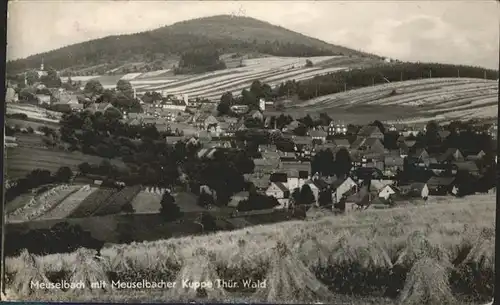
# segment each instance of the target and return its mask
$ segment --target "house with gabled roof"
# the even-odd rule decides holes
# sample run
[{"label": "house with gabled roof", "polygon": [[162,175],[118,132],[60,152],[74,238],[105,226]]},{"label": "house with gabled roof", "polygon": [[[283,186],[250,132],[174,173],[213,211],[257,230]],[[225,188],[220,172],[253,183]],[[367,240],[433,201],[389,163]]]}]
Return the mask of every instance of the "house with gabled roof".
[{"label": "house with gabled roof", "polygon": [[367,125],[365,126],[364,126],[359,130],[357,134],[358,138],[375,138],[381,140],[385,139],[384,138],[384,135],[377,126]]},{"label": "house with gabled roof", "polygon": [[385,152],[385,148],[381,141],[379,139],[375,138],[358,138],[352,143],[350,149],[355,150],[366,152],[370,152],[383,154]]},{"label": "house with gabled roof", "polygon": [[350,147],[350,143],[349,143],[348,139],[333,139],[331,142],[337,147],[344,148],[348,149]]},{"label": "house with gabled roof", "polygon": [[215,153],[217,150],[217,148],[201,148],[197,153],[198,158],[203,159],[211,159],[213,158]]},{"label": "house with gabled roof", "polygon": [[429,193],[432,195],[446,195],[452,192],[454,185],[455,187],[454,181],[455,183],[455,177],[441,177],[433,176],[426,183],[429,189]]},{"label": "house with gabled roof", "polygon": [[280,163],[279,165],[279,160],[272,160],[260,158],[253,160],[254,164],[254,172],[263,173],[271,173],[279,169]]},{"label": "house with gabled roof", "polygon": [[468,161],[476,161],[481,159],[486,155],[484,151],[479,149],[470,149],[462,153],[465,155],[465,159]]},{"label": "house with gabled roof", "polygon": [[352,192],[357,192],[358,186],[352,178],[348,177],[345,179],[340,179],[333,182],[330,187],[332,191],[332,200],[334,204],[340,202],[340,201],[343,196]]},{"label": "house with gabled roof", "polygon": [[247,115],[247,117],[258,120],[263,121],[264,119],[264,117],[261,111],[259,110],[251,110]]},{"label": "house with gabled roof", "polygon": [[325,144],[327,136],[328,135],[326,131],[317,129],[318,130],[311,130],[309,133],[309,134],[313,141],[314,140],[318,141]]},{"label": "house with gabled roof", "polygon": [[265,193],[268,197],[269,196],[276,198],[280,204],[280,208],[288,208],[289,201],[290,195],[290,191],[288,187],[285,183],[281,182],[272,182],[267,189]]},{"label": "house with gabled roof", "polygon": [[114,107],[111,103],[93,103],[89,108],[90,111],[94,113],[100,112],[103,113],[110,109],[115,109],[118,111],[119,111],[118,109]]},{"label": "house with gabled roof", "polygon": [[404,160],[401,156],[389,155],[384,157],[384,171],[385,175],[390,176],[395,176],[398,171],[402,171],[404,167]]},{"label": "house with gabled roof", "polygon": [[423,199],[427,199],[429,195],[429,189],[426,183],[419,182],[415,182],[410,184],[398,186],[398,188],[401,194],[406,196],[415,197],[419,197]]},{"label": "house with gabled roof", "polygon": [[464,161],[464,157],[460,150],[456,148],[448,148],[444,153],[437,156],[436,158],[438,163],[448,163],[456,161]]}]

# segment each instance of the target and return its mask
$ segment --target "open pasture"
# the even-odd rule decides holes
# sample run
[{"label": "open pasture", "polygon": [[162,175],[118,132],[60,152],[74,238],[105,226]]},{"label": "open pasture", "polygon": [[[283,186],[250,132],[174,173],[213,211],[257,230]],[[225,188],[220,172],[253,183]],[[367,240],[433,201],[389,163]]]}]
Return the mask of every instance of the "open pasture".
[{"label": "open pasture", "polygon": [[[466,118],[484,119],[485,118],[496,117],[498,100],[498,84],[494,81],[481,79],[459,78],[437,78],[397,82],[351,90],[344,92],[328,95],[305,101],[300,101],[287,107],[285,112],[293,114],[304,112],[307,108],[307,112],[325,112],[334,116],[340,113],[349,113],[353,115],[362,115],[366,113],[366,109],[377,110],[384,115],[383,120],[391,122],[402,122],[418,120],[423,122],[432,120],[443,121]],[[344,122],[350,122],[346,117]]]},{"label": "open pasture", "polygon": [[[43,149],[28,147],[17,147],[13,148],[5,148],[6,173],[11,179],[20,178],[24,176],[35,169],[44,169],[53,172],[63,166],[69,166],[73,171],[77,171],[78,165],[84,162],[87,162],[91,164],[100,164],[105,158],[83,154],[79,152],[67,152],[48,149]],[[126,166],[121,160],[106,159],[117,166],[123,168]]]},{"label": "open pasture", "polygon": [[[194,236],[122,245],[112,245],[101,250],[103,262],[99,270],[104,272],[113,270],[113,278],[122,280],[161,279],[176,280],[177,276],[197,277],[199,273],[208,274],[210,280],[223,276],[266,279],[276,293],[267,290],[248,293],[221,291],[229,301],[245,294],[248,301],[261,302],[279,298],[284,300],[295,292],[299,298],[298,302],[328,302],[327,296],[332,295],[338,300],[347,298],[350,304],[369,304],[368,299],[379,300],[373,304],[414,304],[414,299],[421,300],[419,304],[483,304],[490,300],[493,292],[495,200],[493,195],[476,195],[460,199],[448,198],[437,204],[382,210],[368,210],[343,216],[328,216],[314,221],[295,221],[252,227],[230,232],[222,232],[201,236]],[[52,271],[70,272],[69,267],[75,264],[75,253],[35,257],[36,268],[43,274]],[[127,290],[119,297],[112,293],[103,292],[100,296],[115,300],[129,300],[138,299],[146,292],[141,290]],[[6,268],[13,277],[22,271],[23,257],[8,257],[6,261]],[[202,253],[210,253],[205,259],[196,261],[199,267],[202,261],[210,264],[197,271],[188,266]],[[90,300],[96,292],[92,291],[79,297],[79,301]],[[44,297],[54,298],[62,297],[62,293],[55,293]],[[168,294],[171,300],[180,296]],[[311,296],[306,291],[315,291]],[[12,286],[6,285],[12,293]]]}]

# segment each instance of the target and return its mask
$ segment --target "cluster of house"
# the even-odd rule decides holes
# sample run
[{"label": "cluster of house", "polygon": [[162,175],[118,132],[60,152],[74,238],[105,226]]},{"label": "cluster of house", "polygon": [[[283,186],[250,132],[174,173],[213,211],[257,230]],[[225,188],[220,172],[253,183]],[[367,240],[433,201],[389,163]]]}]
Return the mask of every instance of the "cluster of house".
[{"label": "cluster of house", "polygon": [[[417,132],[413,130],[401,130],[398,142],[399,149],[387,150],[382,143],[384,136],[378,126],[362,126],[357,135],[357,139],[351,143],[346,139],[326,140],[331,126],[323,130],[310,130],[308,137],[289,136],[295,144],[294,151],[290,152],[279,151],[275,145],[259,145],[261,157],[254,159],[254,173],[245,175],[246,180],[253,183],[259,192],[276,198],[280,204],[277,208],[287,208],[290,203],[291,195],[295,189],[307,184],[312,191],[318,204],[320,193],[327,192],[331,195],[333,204],[337,203],[344,197],[348,206],[357,207],[364,201],[382,200],[382,202],[399,198],[417,197],[426,198],[430,195],[458,194],[458,187],[455,176],[460,171],[465,171],[478,177],[483,174],[483,169],[478,166],[478,161],[485,155],[484,151],[472,149],[466,152],[452,147],[443,153],[430,154],[424,149],[411,149],[416,142],[405,138]],[[311,157],[320,150],[331,149],[335,153],[343,148],[349,151],[352,161],[351,173],[345,177],[322,177],[316,173],[311,173]],[[200,141],[204,147],[198,151],[198,158],[211,158],[219,148],[242,148],[229,137],[211,137],[209,132],[205,130],[205,138],[192,137],[189,141]],[[405,157],[408,161],[408,164],[432,173],[432,177],[425,181],[419,181],[406,185],[398,185],[396,175],[404,170]],[[248,198],[248,192],[240,192],[232,198],[230,205],[236,209],[239,201]],[[217,123],[214,117],[208,116],[204,118],[210,123],[199,127],[208,128]],[[368,187],[360,177],[366,177],[367,172],[372,178]],[[441,131],[439,136],[446,138],[450,132]],[[182,137],[170,138],[170,144]]]}]

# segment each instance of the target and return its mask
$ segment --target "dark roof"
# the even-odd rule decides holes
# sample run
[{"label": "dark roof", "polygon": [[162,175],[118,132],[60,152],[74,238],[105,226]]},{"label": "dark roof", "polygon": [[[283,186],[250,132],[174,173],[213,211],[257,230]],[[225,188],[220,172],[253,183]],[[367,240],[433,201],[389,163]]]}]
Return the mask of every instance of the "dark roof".
[{"label": "dark roof", "polygon": [[446,130],[442,130],[438,132],[439,136],[443,139],[447,138],[451,133],[450,131]]},{"label": "dark roof", "polygon": [[327,136],[327,132],[320,130],[311,130],[309,133],[311,137],[325,137]]},{"label": "dark roof", "polygon": [[369,137],[373,134],[377,132],[381,132],[379,128],[376,126],[366,125],[368,126],[364,126],[359,130],[357,135],[360,136],[365,137]]},{"label": "dark roof", "polygon": [[312,138],[307,136],[296,136],[293,138],[293,142],[296,144],[301,145],[308,145],[312,143]]},{"label": "dark roof", "polygon": [[398,156],[386,156],[384,160],[385,166],[403,166],[404,164],[404,160],[402,157]]},{"label": "dark roof", "polygon": [[427,182],[428,185],[435,186],[448,186],[452,184],[455,180],[455,178],[453,177],[440,177],[432,176]]},{"label": "dark roof", "polygon": [[436,157],[437,161],[442,161],[447,160],[454,154],[458,151],[460,151],[456,148],[448,148],[444,153]]},{"label": "dark roof", "polygon": [[350,145],[349,141],[346,139],[334,139],[332,142],[337,146],[349,147]]},{"label": "dark roof", "polygon": [[280,190],[284,192],[288,192],[289,191],[287,187],[286,187],[284,183],[280,182],[273,182]]},{"label": "dark roof", "polygon": [[467,161],[463,162],[454,162],[453,164],[457,166],[458,170],[463,171],[471,172],[475,172],[479,171],[479,169],[476,163],[472,161]]},{"label": "dark roof", "polygon": [[319,189],[321,190],[322,189],[328,188],[329,184],[324,181],[325,180],[319,179],[315,179],[312,181],[315,186]]}]

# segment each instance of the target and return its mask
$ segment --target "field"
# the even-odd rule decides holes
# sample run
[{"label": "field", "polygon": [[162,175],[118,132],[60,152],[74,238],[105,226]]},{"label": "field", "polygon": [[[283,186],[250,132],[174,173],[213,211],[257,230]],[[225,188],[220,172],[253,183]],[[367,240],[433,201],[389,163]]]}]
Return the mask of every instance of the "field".
[{"label": "field", "polygon": [[[138,93],[157,90],[165,90],[170,94],[186,94],[191,98],[197,97],[218,100],[224,92],[231,91],[235,95],[239,95],[242,89],[249,87],[254,80],[258,79],[271,85],[275,85],[287,80],[301,80],[349,68],[354,64],[343,56],[297,57],[267,57],[247,59],[243,59],[243,67],[239,67],[195,75],[173,75],[167,70],[143,73],[132,73],[114,76],[95,76],[94,79],[98,80],[106,87],[115,87],[118,80],[123,79],[129,80]],[[315,66],[305,68],[307,58],[312,61]],[[363,65],[374,64],[372,60]],[[83,82],[90,80],[86,77]]]},{"label": "field", "polygon": [[95,187],[88,187],[79,186],[78,190],[70,195],[53,209],[42,215],[37,220],[56,219],[61,219],[69,217],[82,202],[90,195],[98,189]]},{"label": "field", "polygon": [[293,221],[241,229],[236,231],[123,245],[112,245],[101,250],[101,261],[91,260],[92,253],[79,251],[71,254],[56,254],[31,258],[27,255],[7,258],[5,264],[9,280],[7,284],[8,293],[14,300],[14,286],[34,278],[53,277],[56,272],[60,278],[73,278],[77,275],[87,274],[81,279],[135,281],[180,281],[182,277],[196,281],[214,281],[218,278],[237,281],[244,279],[266,280],[266,286],[255,289],[225,289],[214,287],[205,289],[204,295],[197,295],[195,289],[167,289],[88,291],[77,294],[70,292],[34,292],[24,289],[24,299],[62,300],[72,294],[71,300],[84,301],[96,299],[114,301],[148,300],[155,301],[167,298],[172,300],[227,301],[324,303],[345,302],[353,304],[483,304],[492,299],[494,278],[495,199],[492,195],[476,195],[461,199],[450,199],[437,204],[381,210],[370,210],[343,216],[329,217],[308,221]]},{"label": "field", "polygon": [[161,195],[146,192],[142,190],[132,201],[132,205],[134,209],[135,213],[158,213],[161,207],[160,203],[161,199]]},{"label": "field", "polygon": [[33,198],[26,204],[14,210],[8,214],[8,222],[27,221],[36,219],[55,208],[66,199],[79,190],[80,186],[70,185],[72,186],[64,185],[59,185]]},{"label": "field", "polygon": [[[38,149],[30,147],[17,147],[13,148],[5,148],[6,170],[6,175],[11,179],[24,177],[28,173],[35,169],[44,169],[53,172],[63,166],[69,166],[73,171],[77,170],[79,164],[86,162],[93,164],[100,164],[104,158],[93,156],[83,154],[79,152],[68,152],[45,149]],[[108,160],[112,163],[120,167],[125,167],[125,164],[119,160]]]},{"label": "field", "polygon": [[[362,88],[320,97],[306,101],[301,101],[287,106],[286,112],[292,114],[302,114],[306,108],[311,113],[328,112],[334,119],[343,120],[348,123],[354,119],[365,122],[375,120],[380,113],[385,113],[382,119],[390,123],[417,123],[432,120],[444,122],[463,119],[475,119],[496,118],[498,106],[498,82],[490,80],[462,78],[436,78],[398,82]],[[396,94],[391,94],[394,90]]]}]

